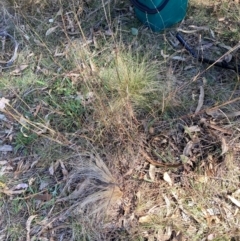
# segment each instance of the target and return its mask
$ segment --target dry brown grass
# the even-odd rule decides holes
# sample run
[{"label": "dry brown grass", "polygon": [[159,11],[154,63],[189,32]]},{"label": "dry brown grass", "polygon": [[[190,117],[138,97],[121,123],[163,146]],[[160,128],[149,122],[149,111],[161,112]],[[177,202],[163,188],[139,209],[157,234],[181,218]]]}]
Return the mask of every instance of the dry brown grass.
[{"label": "dry brown grass", "polygon": [[[169,30],[156,34],[143,27],[136,21],[127,1],[119,3],[110,1],[103,5],[96,1],[69,2],[65,1],[22,1],[18,0],[4,5],[4,12],[14,23],[9,29],[22,43],[19,59],[11,69],[2,73],[0,97],[8,98],[10,105],[2,107],[0,120],[2,141],[0,147],[6,144],[15,148],[15,152],[0,152],[0,216],[0,240],[52,240],[160,240],[239,240],[239,177],[240,173],[239,158],[239,76],[233,72],[212,67],[206,71],[207,66],[198,63],[179,45],[173,48],[169,41]],[[189,11],[185,21],[177,27],[191,31],[191,25],[205,27],[193,33],[183,33],[186,40],[194,47],[205,46],[203,53],[210,57],[219,57],[227,51],[218,45],[222,43],[232,47],[239,41],[239,4],[234,1],[190,1]],[[204,90],[203,104],[199,112],[194,113],[199,104],[200,90]],[[132,36],[130,28],[139,26],[139,36]],[[16,75],[12,72],[24,64],[28,66]],[[149,159],[159,162],[160,166],[151,165]],[[239,62],[238,51],[231,52]],[[172,56],[185,58],[185,62],[177,60]],[[183,164],[177,168],[169,168],[176,163]],[[59,26],[50,33],[49,29]]]}]

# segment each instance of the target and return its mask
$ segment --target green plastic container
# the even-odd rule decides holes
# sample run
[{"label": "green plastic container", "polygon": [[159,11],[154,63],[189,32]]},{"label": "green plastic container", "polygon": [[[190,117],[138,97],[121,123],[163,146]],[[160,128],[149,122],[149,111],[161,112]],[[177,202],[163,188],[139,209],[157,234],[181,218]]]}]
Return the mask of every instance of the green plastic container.
[{"label": "green plastic container", "polygon": [[130,0],[134,6],[134,8],[137,18],[142,22],[148,26],[154,31],[161,31],[179,22],[185,17],[187,9],[188,1],[189,0]]}]

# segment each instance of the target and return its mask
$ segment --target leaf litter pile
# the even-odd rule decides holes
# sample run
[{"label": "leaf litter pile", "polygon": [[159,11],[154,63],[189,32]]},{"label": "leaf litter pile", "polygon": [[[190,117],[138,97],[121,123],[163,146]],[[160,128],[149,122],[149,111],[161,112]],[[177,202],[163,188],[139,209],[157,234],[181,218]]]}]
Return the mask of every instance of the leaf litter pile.
[{"label": "leaf litter pile", "polygon": [[[17,93],[15,89],[0,91],[0,199],[0,240],[161,240],[239,240],[240,199],[239,178],[240,173],[239,154],[240,145],[239,134],[239,77],[232,72],[212,67],[206,71],[208,66],[197,63],[175,40],[171,40],[171,31],[167,35],[159,34],[162,39],[166,38],[175,50],[169,49],[169,55],[164,49],[157,51],[167,67],[165,75],[166,84],[171,83],[171,90],[163,101],[161,115],[156,112],[133,113],[129,102],[118,110],[128,111],[122,115],[120,121],[118,115],[111,117],[117,124],[112,123],[103,137],[107,125],[94,120],[95,116],[100,118],[100,114],[94,110],[98,97],[95,89],[100,85],[95,78],[99,67],[92,62],[80,62],[78,68],[69,69],[57,76],[39,56],[37,66],[30,67],[36,76],[51,79],[51,86],[40,87]],[[220,42],[216,35],[222,36],[221,29],[216,32],[209,27],[203,27],[189,16],[178,29],[191,44],[210,58],[217,59],[225,54],[225,50],[230,51],[223,59],[228,62],[238,61],[238,48],[234,49]],[[57,33],[61,29],[68,37],[80,34],[74,16],[70,13],[63,13],[59,10],[56,17],[63,16],[61,24],[46,28],[44,34],[46,38]],[[97,17],[99,22],[95,29],[91,29],[89,39],[83,43],[73,38],[73,45],[81,44],[98,50],[102,40],[114,36],[114,30],[103,25]],[[128,22],[133,15],[132,8],[120,5],[113,11],[123,23]],[[15,64],[8,74],[17,78],[25,75],[30,65],[31,61]],[[137,35],[141,32],[146,39],[151,38],[148,30],[139,27],[138,32],[129,31],[132,48],[138,48]],[[70,45],[58,46],[54,52],[54,59],[68,58],[71,54]],[[77,12],[90,19],[103,8],[101,7],[87,13],[87,3],[84,11],[79,8]],[[83,80],[86,76],[97,82],[85,86],[85,90],[78,89],[79,79]],[[70,85],[57,82],[56,77],[70,80]],[[35,45],[39,48],[45,45],[34,38]],[[163,106],[172,95],[171,106]],[[103,104],[104,114],[109,114]],[[153,34],[157,44],[160,40]],[[28,58],[32,58],[33,54],[27,53]],[[233,40],[230,46],[237,46]],[[27,105],[27,113],[22,107]],[[80,58],[88,56],[81,53]],[[69,116],[73,118],[62,121]],[[77,104],[80,99],[81,107]],[[229,26],[233,28],[230,21]]]}]

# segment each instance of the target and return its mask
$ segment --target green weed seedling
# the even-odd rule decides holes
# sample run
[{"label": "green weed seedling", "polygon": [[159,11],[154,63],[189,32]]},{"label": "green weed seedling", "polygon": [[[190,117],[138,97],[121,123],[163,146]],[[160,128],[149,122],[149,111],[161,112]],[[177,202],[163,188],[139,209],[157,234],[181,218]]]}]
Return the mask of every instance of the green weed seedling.
[{"label": "green weed seedling", "polygon": [[14,151],[15,153],[21,150],[26,154],[28,153],[28,148],[38,139],[38,135],[34,133],[30,133],[29,135],[23,134],[22,132],[18,132],[15,137],[14,146]]}]

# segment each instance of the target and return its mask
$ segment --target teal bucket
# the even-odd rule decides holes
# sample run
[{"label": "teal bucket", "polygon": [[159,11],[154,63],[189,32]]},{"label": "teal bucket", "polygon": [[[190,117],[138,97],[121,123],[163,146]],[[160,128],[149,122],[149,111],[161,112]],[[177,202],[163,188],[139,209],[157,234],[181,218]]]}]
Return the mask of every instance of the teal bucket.
[{"label": "teal bucket", "polygon": [[170,27],[179,22],[185,17],[187,9],[188,1],[189,0],[130,0],[134,6],[135,13],[138,19],[146,25],[150,27],[153,31],[161,31],[165,29],[166,28]]}]

